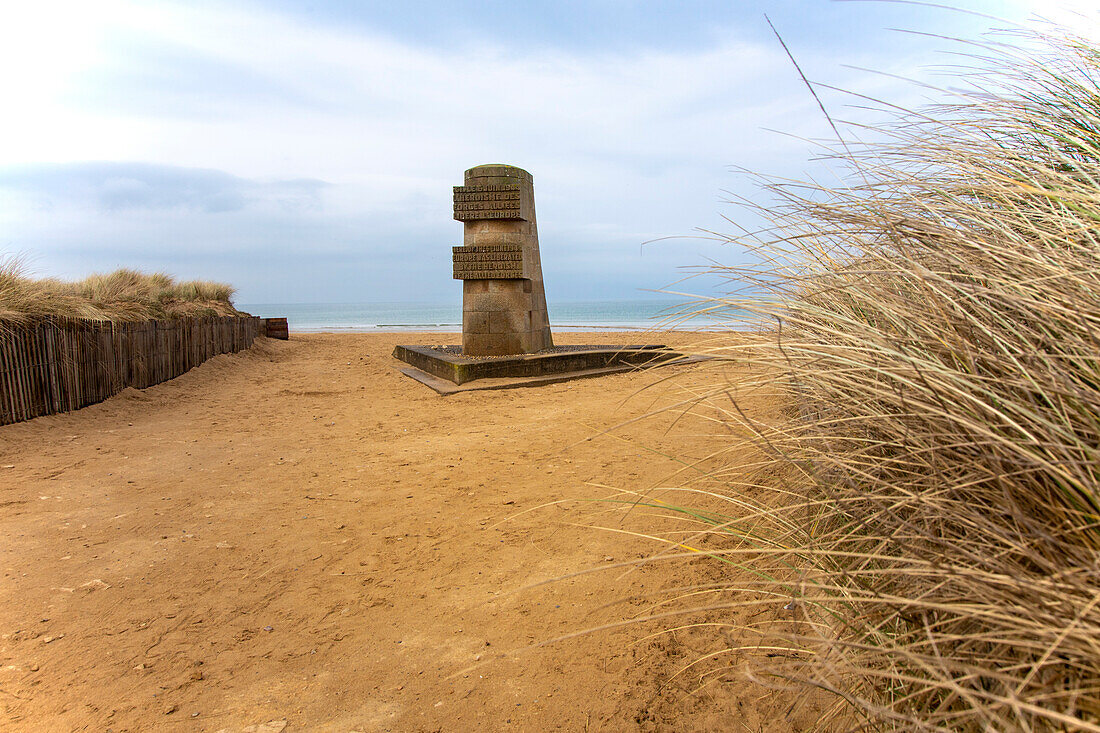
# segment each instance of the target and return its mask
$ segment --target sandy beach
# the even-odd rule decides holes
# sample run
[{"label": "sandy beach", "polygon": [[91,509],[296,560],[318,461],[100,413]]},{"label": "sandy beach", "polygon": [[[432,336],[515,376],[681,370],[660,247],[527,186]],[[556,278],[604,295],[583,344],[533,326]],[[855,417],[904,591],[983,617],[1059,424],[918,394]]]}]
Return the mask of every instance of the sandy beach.
[{"label": "sandy beach", "polygon": [[[657,626],[636,624],[539,645],[564,635],[646,614],[661,591],[698,582],[696,563],[675,562],[565,576],[650,556],[658,547],[628,533],[652,528],[644,512],[612,513],[599,500],[620,487],[646,490],[677,471],[676,458],[707,456],[719,441],[698,421],[665,414],[609,430],[677,400],[697,377],[683,366],[517,390],[464,393],[443,398],[394,370],[393,344],[453,342],[454,334],[308,334],[281,343],[264,339],[248,352],[218,357],[174,380],[140,392],[132,389],[90,408],[0,428],[0,562],[0,728],[7,730],[327,730],[335,731],[568,730],[800,730],[814,716],[788,712],[789,701],[750,684],[701,684],[684,665],[729,643],[721,635],[692,629],[654,637]],[[637,343],[637,334],[559,334],[558,343]],[[676,373],[681,385],[642,389]]]}]

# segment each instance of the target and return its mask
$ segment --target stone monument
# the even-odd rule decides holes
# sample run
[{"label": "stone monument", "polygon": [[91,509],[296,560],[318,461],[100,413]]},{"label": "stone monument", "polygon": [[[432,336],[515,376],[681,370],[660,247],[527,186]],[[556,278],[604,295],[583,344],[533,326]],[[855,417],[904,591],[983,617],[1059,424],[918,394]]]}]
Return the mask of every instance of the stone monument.
[{"label": "stone monument", "polygon": [[453,247],[453,278],[463,281],[463,328],[461,348],[453,345],[396,345],[392,356],[408,365],[399,371],[444,395],[472,389],[496,389],[535,385],[675,363],[680,356],[661,345],[619,345],[553,346],[548,318],[537,234],[532,176],[518,167],[491,163],[466,170],[463,185],[453,187],[453,218],[464,223],[463,245]]},{"label": "stone monument", "polygon": [[500,164],[475,166],[465,172],[464,185],[453,187],[454,219],[464,223],[463,245],[453,247],[453,277],[463,281],[463,317],[462,350],[464,356],[499,356],[537,353],[553,346],[541,269],[532,176],[524,169]]}]

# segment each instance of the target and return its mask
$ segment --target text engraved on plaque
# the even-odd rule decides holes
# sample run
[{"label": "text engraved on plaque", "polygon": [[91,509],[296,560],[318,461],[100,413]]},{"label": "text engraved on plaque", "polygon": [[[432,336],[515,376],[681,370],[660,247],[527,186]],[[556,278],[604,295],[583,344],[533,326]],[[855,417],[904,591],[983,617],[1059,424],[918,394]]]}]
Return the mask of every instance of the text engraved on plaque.
[{"label": "text engraved on plaque", "polygon": [[522,210],[520,185],[516,184],[498,184],[494,185],[474,185],[454,187],[454,218],[460,221],[486,219],[527,219]]},{"label": "text engraved on plaque", "polygon": [[516,279],[525,277],[522,246],[517,244],[502,244],[500,245],[473,245],[453,247],[453,278],[458,279]]}]

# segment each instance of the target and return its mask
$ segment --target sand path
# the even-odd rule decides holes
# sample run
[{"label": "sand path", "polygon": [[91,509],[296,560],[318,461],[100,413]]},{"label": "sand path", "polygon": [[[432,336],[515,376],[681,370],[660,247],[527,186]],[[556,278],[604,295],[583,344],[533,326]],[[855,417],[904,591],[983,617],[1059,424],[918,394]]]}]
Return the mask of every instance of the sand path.
[{"label": "sand path", "polygon": [[[673,671],[708,649],[708,636],[642,638],[653,629],[631,627],[522,651],[532,643],[628,617],[645,606],[643,601],[604,605],[620,596],[685,583],[683,564],[585,575],[524,590],[527,586],[577,571],[643,556],[655,548],[641,540],[582,527],[600,519],[590,504],[547,501],[608,494],[590,484],[644,487],[676,468],[668,457],[598,432],[650,410],[654,399],[644,395],[622,402],[656,377],[657,372],[611,376],[532,389],[439,396],[394,371],[389,352],[402,335],[300,335],[288,342],[267,342],[244,354],[219,357],[177,379],[142,392],[133,390],[84,410],[0,429],[0,728],[14,730],[238,730],[275,720],[267,730],[291,730],[781,730],[788,726],[752,696],[724,688],[688,695],[694,681],[680,678],[661,688]],[[681,456],[707,453],[714,441],[688,420],[674,425],[668,416],[623,429],[620,435]],[[559,343],[593,341],[590,335],[562,335]],[[612,337],[603,342],[630,342],[638,337]]]}]

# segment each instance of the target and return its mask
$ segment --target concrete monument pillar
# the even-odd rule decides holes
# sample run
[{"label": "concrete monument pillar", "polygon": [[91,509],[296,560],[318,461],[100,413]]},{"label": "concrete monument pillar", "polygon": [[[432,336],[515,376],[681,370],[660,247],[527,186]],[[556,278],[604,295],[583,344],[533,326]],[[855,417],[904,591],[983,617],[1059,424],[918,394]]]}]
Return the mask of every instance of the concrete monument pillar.
[{"label": "concrete monument pillar", "polygon": [[463,354],[467,356],[493,356],[534,353],[553,346],[548,317],[539,252],[532,177],[526,170],[507,165],[492,164],[474,167],[465,172],[464,185],[454,187],[454,218],[464,224],[463,246],[453,247],[453,278],[463,280]]}]

